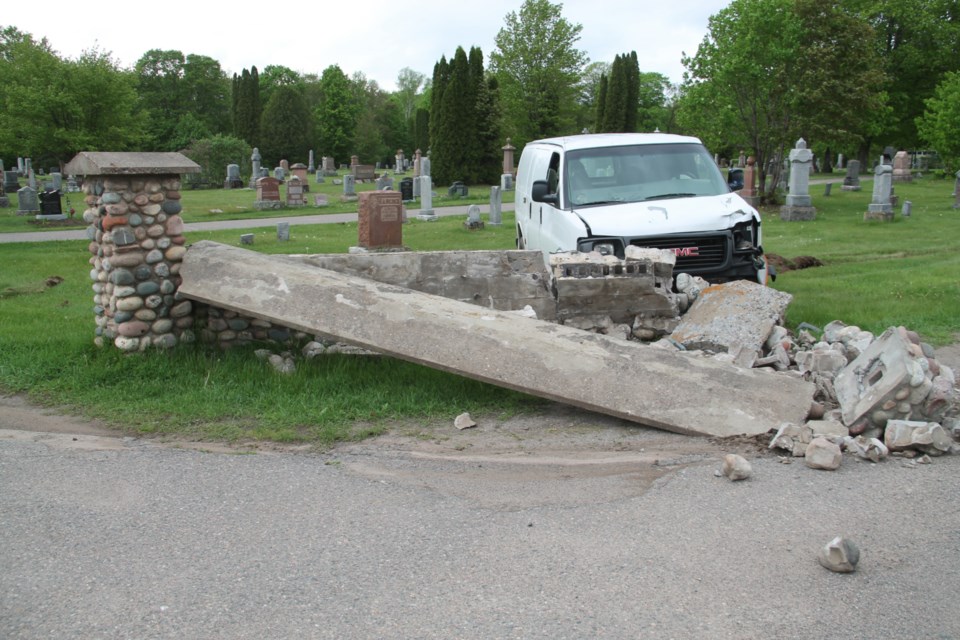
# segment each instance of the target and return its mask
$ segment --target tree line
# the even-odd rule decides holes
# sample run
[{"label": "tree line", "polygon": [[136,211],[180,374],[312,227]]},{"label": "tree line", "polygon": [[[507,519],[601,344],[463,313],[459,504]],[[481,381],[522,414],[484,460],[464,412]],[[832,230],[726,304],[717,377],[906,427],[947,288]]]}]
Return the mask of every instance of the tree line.
[{"label": "tree line", "polygon": [[501,147],[509,136],[518,149],[532,139],[583,132],[660,131],[696,135],[724,157],[734,157],[742,150],[756,156],[762,172],[775,165],[801,136],[827,165],[839,153],[870,162],[883,147],[937,150],[949,168],[960,165],[960,57],[944,54],[960,50],[960,12],[954,0],[736,0],[710,18],[706,34],[695,52],[684,56],[685,80],[674,85],[662,74],[642,70],[643,56],[632,50],[609,61],[591,61],[577,46],[583,26],[564,19],[561,5],[545,0],[525,0],[519,9],[506,15],[485,68],[481,49],[459,47],[449,59],[442,55],[430,77],[409,68],[399,72],[396,91],[385,91],[361,72],[348,76],[334,63],[318,74],[299,72],[284,66],[251,67],[229,77],[216,59],[172,50],[149,50],[129,69],[120,67],[108,53],[93,48],[74,60],[61,58],[48,42],[8,26],[0,31],[0,158],[31,157],[37,167],[56,166],[82,150],[186,150],[218,179],[228,161],[248,163],[251,147],[259,147],[266,167],[282,160],[305,161],[310,148],[343,162],[356,154],[365,162],[391,162],[396,149],[431,151],[436,181],[495,182]]}]

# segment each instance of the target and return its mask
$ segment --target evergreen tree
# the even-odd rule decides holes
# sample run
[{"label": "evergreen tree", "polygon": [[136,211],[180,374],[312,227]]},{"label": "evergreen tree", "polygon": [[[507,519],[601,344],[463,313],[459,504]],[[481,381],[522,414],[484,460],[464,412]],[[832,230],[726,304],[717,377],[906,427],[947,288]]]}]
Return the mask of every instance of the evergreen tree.
[{"label": "evergreen tree", "polygon": [[429,123],[429,143],[426,148],[420,147],[425,155],[430,149],[431,151],[437,139],[443,115],[442,112],[442,103],[443,97],[448,81],[450,72],[450,68],[445,56],[441,56],[441,58],[435,65],[433,73]]},{"label": "evergreen tree", "polygon": [[625,110],[624,126],[623,130],[626,132],[637,132],[639,94],[640,88],[640,75],[637,55],[635,51],[631,51],[628,57],[626,54],[622,59],[624,72],[626,76],[627,92]]},{"label": "evergreen tree", "polygon": [[608,79],[606,74],[602,74],[600,78],[596,102],[596,115],[594,128],[595,132],[599,133],[604,131],[606,113],[605,113],[608,88]]},{"label": "evergreen tree", "polygon": [[351,82],[337,65],[331,65],[324,70],[320,78],[321,100],[314,113],[318,131],[317,141],[322,154],[344,162],[353,154],[352,147],[358,120],[358,109]]},{"label": "evergreen tree", "polygon": [[425,154],[429,148],[430,140],[430,110],[421,107],[417,108],[414,120],[413,141],[413,150],[419,149]]},{"label": "evergreen tree", "polygon": [[300,91],[292,85],[282,85],[274,88],[271,97],[263,111],[261,126],[262,139],[261,148],[266,167],[285,159],[292,163],[305,160],[309,152],[309,141],[311,137],[312,121],[304,99]]},{"label": "evergreen tree", "polygon": [[436,184],[448,184],[460,180],[468,180],[470,171],[471,147],[474,138],[475,106],[471,101],[474,94],[467,55],[462,47],[458,47],[450,66],[449,78],[441,99],[439,120],[436,138],[432,140],[432,171]]},{"label": "evergreen tree", "polygon": [[255,66],[249,71],[245,68],[238,79],[235,75],[235,97],[234,102],[235,106],[233,115],[235,136],[245,141],[252,146],[257,146],[259,142],[260,121],[262,113],[260,101],[258,72]]}]

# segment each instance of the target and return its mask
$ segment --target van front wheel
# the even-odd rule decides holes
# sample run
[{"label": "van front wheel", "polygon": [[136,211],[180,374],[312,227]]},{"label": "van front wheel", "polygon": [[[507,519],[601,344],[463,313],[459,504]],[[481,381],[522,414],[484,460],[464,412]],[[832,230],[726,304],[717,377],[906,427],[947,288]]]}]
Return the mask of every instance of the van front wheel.
[{"label": "van front wheel", "polygon": [[518,250],[525,250],[525,242],[523,237],[519,230],[517,231],[516,246]]}]

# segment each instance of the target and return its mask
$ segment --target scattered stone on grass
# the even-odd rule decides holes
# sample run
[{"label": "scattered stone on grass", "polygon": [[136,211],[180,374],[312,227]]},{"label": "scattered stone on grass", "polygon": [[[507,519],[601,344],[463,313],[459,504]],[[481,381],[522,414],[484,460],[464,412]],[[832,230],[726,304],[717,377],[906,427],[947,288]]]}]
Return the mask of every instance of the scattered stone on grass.
[{"label": "scattered stone on grass", "polygon": [[454,425],[458,430],[462,430],[475,427],[478,425],[472,418],[468,412],[464,412],[455,418]]}]

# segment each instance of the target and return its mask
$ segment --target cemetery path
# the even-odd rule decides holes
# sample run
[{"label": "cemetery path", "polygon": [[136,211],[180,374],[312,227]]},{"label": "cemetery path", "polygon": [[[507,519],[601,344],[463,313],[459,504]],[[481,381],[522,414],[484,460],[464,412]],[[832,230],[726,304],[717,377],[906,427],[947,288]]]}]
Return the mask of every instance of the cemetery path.
[{"label": "cemetery path", "polygon": [[[185,224],[185,232],[240,229],[248,229],[274,226],[281,222],[286,222],[292,225],[332,224],[357,221],[357,213],[345,213],[341,214],[321,214],[313,215],[214,221],[189,223]],[[37,242],[73,240],[87,240],[86,229],[73,229],[30,232],[0,233],[0,243]],[[434,208],[435,215],[442,217],[461,215],[467,216],[468,205],[447,206]],[[503,203],[502,211],[514,211],[514,203]],[[415,218],[419,213],[419,209],[408,210],[408,217]],[[484,214],[488,212],[481,207]]]}]

